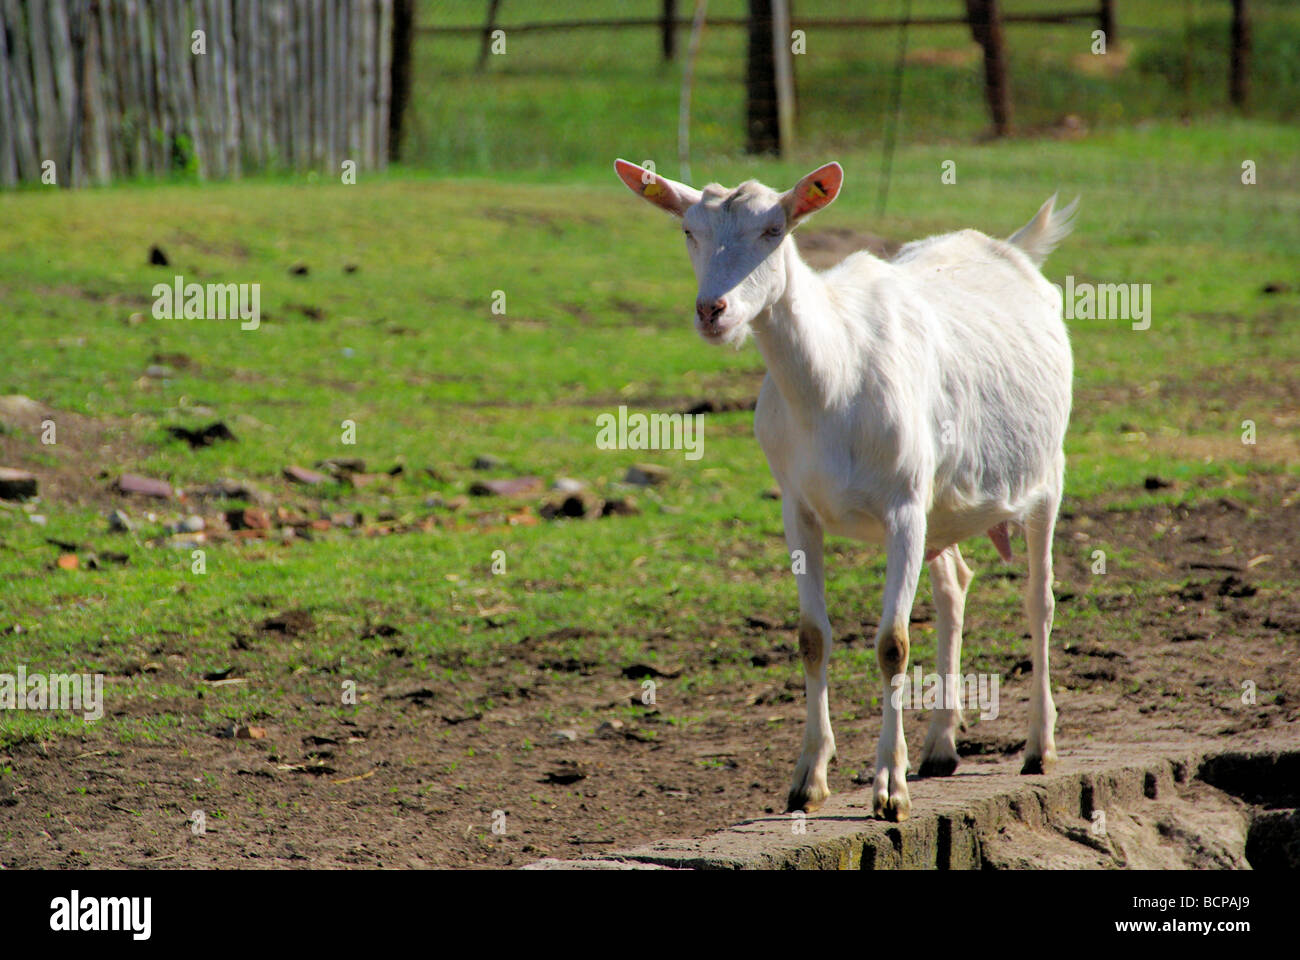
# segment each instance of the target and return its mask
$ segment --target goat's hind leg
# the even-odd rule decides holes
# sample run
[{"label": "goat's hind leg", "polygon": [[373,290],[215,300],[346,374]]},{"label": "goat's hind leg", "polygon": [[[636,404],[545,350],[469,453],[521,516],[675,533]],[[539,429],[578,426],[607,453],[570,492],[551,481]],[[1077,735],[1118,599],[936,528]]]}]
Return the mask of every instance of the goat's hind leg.
[{"label": "goat's hind leg", "polygon": [[823,555],[823,530],[813,515],[796,503],[786,499],[783,505],[783,516],[788,546],[792,553],[800,551],[795,563],[800,608],[799,647],[804,670],[807,714],[803,745],[787,800],[787,812],[799,810],[811,812],[819,808],[830,794],[827,782],[827,767],[836,750],[830,721],[828,698],[828,665],[831,649],[831,629],[825,605]]},{"label": "goat's hind leg", "polygon": [[1047,773],[1057,760],[1054,738],[1056,711],[1052,696],[1049,672],[1049,643],[1054,612],[1052,547],[1055,521],[1060,501],[1059,493],[1045,498],[1026,516],[1022,524],[1025,532],[1029,571],[1029,581],[1025,598],[1025,607],[1029,620],[1032,647],[1031,656],[1033,668],[1029,725],[1022,774]]},{"label": "goat's hind leg", "polygon": [[962,723],[960,665],[965,599],[973,574],[962,558],[958,547],[954,543],[929,563],[932,590],[936,611],[937,672],[944,680],[944,702],[932,718],[921,754],[919,777],[950,776],[959,764],[955,733]]}]

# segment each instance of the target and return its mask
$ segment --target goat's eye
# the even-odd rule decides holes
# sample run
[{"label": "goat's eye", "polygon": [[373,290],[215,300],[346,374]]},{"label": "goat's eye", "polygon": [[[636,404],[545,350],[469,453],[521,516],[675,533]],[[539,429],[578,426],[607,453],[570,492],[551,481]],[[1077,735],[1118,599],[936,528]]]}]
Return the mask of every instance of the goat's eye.
[{"label": "goat's eye", "polygon": [[769,238],[776,238],[782,236],[782,228],[778,226],[773,226],[764,230],[762,236]]},{"label": "goat's eye", "polygon": [[683,229],[683,234],[687,240],[693,239],[693,235],[689,229]]}]

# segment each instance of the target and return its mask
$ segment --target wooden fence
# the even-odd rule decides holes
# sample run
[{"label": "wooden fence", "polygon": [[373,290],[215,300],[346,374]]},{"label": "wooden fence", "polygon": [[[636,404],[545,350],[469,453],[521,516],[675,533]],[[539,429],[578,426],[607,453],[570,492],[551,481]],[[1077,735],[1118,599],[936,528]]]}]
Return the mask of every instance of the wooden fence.
[{"label": "wooden fence", "polygon": [[363,170],[383,168],[389,156],[394,0],[0,0],[0,186],[50,178],[67,187],[189,168],[202,178],[221,178],[266,168],[323,168],[336,174],[347,159]]}]

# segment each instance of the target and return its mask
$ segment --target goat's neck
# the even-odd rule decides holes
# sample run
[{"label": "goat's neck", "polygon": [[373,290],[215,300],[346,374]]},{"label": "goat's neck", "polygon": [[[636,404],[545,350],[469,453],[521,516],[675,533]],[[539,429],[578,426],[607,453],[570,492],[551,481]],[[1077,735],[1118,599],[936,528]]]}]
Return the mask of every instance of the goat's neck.
[{"label": "goat's neck", "polygon": [[833,405],[849,385],[856,357],[850,330],[834,305],[832,293],[823,279],[801,259],[793,239],[788,238],[779,253],[785,257],[785,288],[775,303],[755,319],[753,327],[756,342],[774,381],[788,405],[798,413],[810,415]]}]

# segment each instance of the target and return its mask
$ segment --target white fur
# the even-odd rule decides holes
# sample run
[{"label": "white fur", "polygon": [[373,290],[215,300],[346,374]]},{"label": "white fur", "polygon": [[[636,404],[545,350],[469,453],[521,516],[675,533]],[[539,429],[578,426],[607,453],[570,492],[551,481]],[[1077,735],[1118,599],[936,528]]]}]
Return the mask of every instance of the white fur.
[{"label": "white fur", "polygon": [[[877,647],[883,681],[883,725],[875,768],[875,812],[892,820],[909,815],[908,764],[900,711],[891,703],[891,676],[907,671],[907,627],[920,571],[928,552],[938,618],[939,673],[957,673],[965,595],[971,576],[955,544],[1011,520],[1025,530],[1030,572],[1026,604],[1031,626],[1034,675],[1025,771],[1045,770],[1055,758],[1047,647],[1052,617],[1051,536],[1064,482],[1062,445],[1071,405],[1072,359],[1058,292],[1037,267],[1068,230],[1072,207],[1054,214],[1052,199],[1008,242],[969,229],[910,243],[890,262],[860,251],[822,274],[805,265],[789,232],[805,214],[796,199],[812,175],[784,195],[751,181],[732,191],[710,186],[702,192],[660,179],[677,205],[655,201],[683,217],[702,303],[726,302],[718,321],[696,320],[707,340],[737,343],[751,332],[769,368],[758,399],[754,430],[781,489],[787,544],[805,555],[808,573],[797,577],[809,721],[789,800],[791,808],[815,809],[826,796],[826,765],[835,751],[825,678],[832,638],[824,597],[822,539],[827,532],[885,545],[887,569]],[[955,767],[959,708],[936,713],[922,755],[922,773],[947,774]],[[763,236],[775,222],[783,227],[780,237]]]}]

